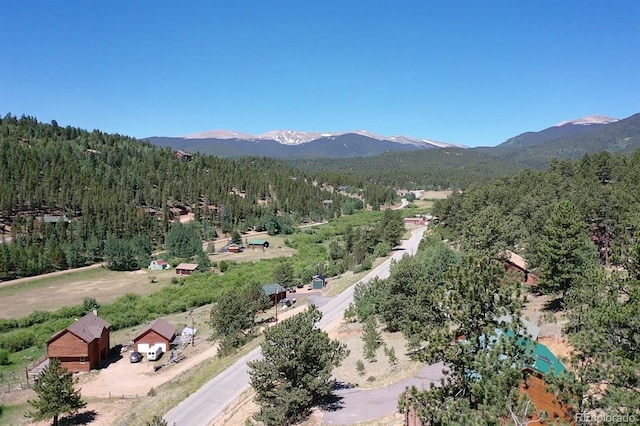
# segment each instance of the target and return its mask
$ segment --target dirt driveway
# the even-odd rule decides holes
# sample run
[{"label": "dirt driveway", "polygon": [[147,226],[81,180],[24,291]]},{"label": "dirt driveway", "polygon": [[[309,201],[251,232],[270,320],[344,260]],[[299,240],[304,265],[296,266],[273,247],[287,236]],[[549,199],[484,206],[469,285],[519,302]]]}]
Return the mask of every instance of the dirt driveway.
[{"label": "dirt driveway", "polygon": [[145,359],[139,363],[130,363],[128,353],[124,353],[122,358],[105,368],[81,378],[80,383],[83,397],[109,398],[111,396],[119,397],[123,395],[130,396],[136,395],[141,396],[147,394],[152,387],[157,387],[198,364],[206,359],[214,357],[217,351],[217,345],[206,342],[196,344],[195,348],[188,347],[184,352],[185,358],[178,363],[162,367],[158,372],[154,372],[154,366],[163,365],[168,359],[166,352],[158,362],[150,362]]}]

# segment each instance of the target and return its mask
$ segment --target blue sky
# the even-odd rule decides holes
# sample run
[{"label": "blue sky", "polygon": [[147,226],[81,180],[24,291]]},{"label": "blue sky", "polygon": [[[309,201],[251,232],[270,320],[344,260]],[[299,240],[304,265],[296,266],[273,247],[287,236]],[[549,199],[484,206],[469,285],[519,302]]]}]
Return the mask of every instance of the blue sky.
[{"label": "blue sky", "polygon": [[0,5],[0,114],[27,114],[47,122],[55,118],[59,124],[119,133],[141,138],[154,135],[173,136],[215,129],[227,129],[256,134],[271,130],[338,131],[362,129],[388,136],[400,134],[474,146],[497,144],[523,131],[544,129],[560,121],[595,114],[624,118],[640,111],[640,2],[633,0],[563,0],[445,1],[365,0],[143,1],[1,0]]}]

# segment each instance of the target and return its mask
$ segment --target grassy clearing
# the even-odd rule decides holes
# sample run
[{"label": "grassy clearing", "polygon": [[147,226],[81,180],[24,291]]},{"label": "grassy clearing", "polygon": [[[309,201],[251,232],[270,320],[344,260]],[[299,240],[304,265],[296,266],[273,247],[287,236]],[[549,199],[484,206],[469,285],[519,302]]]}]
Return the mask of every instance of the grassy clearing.
[{"label": "grassy clearing", "polygon": [[[144,270],[129,272],[122,272],[112,271],[102,268],[88,270],[76,271],[70,271],[62,275],[30,280],[26,282],[14,285],[0,287],[0,314],[2,318],[22,318],[34,311],[50,311],[66,306],[82,304],[85,297],[93,297],[101,303],[109,303],[126,293],[132,293],[145,296],[156,292],[170,283],[171,278],[175,277],[175,270],[157,271]],[[150,283],[150,276],[157,276],[157,283]]]}]

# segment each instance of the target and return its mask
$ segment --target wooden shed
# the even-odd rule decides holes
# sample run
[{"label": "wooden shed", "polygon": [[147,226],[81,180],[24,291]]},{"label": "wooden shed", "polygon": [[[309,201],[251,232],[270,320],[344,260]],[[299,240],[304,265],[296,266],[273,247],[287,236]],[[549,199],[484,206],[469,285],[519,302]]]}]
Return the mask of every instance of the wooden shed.
[{"label": "wooden shed", "polygon": [[183,263],[179,263],[181,264],[177,265],[175,270],[177,275],[190,275],[195,271],[196,271],[199,265],[197,264]]},{"label": "wooden shed", "polygon": [[230,253],[239,253],[243,251],[243,247],[237,244],[233,243],[227,246],[227,251]]},{"label": "wooden shed", "polygon": [[163,319],[159,318],[149,324],[140,331],[133,339],[135,350],[139,352],[146,353],[151,348],[155,346],[161,346],[166,353],[171,347],[171,343],[174,339],[177,333],[177,328]]},{"label": "wooden shed", "polygon": [[248,241],[248,244],[247,244],[249,248],[260,248],[265,249],[269,247],[269,242],[266,240],[255,239],[253,240]]},{"label": "wooden shed", "polygon": [[274,305],[286,297],[286,290],[281,284],[277,283],[273,283],[271,284],[263,285],[262,288],[264,293],[270,298],[273,305]]},{"label": "wooden shed", "polygon": [[52,336],[47,342],[47,356],[51,359],[58,358],[62,366],[73,372],[86,372],[98,368],[107,360],[110,347],[110,338],[111,324],[97,316],[97,311],[88,314],[65,329]]},{"label": "wooden shed", "polygon": [[314,276],[312,280],[312,288],[315,289],[322,289],[325,287],[326,283],[326,278],[324,275],[320,274],[315,276]]}]

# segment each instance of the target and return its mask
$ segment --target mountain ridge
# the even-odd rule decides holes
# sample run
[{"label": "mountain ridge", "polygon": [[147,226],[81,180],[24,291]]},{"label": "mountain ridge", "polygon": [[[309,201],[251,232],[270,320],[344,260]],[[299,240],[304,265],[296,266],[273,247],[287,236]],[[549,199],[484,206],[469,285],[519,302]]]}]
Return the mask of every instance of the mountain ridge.
[{"label": "mountain ridge", "polygon": [[297,145],[311,142],[319,139],[337,137],[352,134],[363,136],[380,141],[388,141],[419,146],[428,145],[439,147],[452,147],[467,148],[463,145],[450,143],[423,138],[419,138],[402,135],[383,136],[364,130],[355,130],[343,132],[328,131],[326,132],[310,132],[294,130],[273,130],[258,135],[254,135],[238,131],[221,129],[218,129],[175,137],[188,140],[193,139],[211,139],[222,140],[235,139],[253,141],[262,141],[270,140],[275,141],[284,145]]}]

